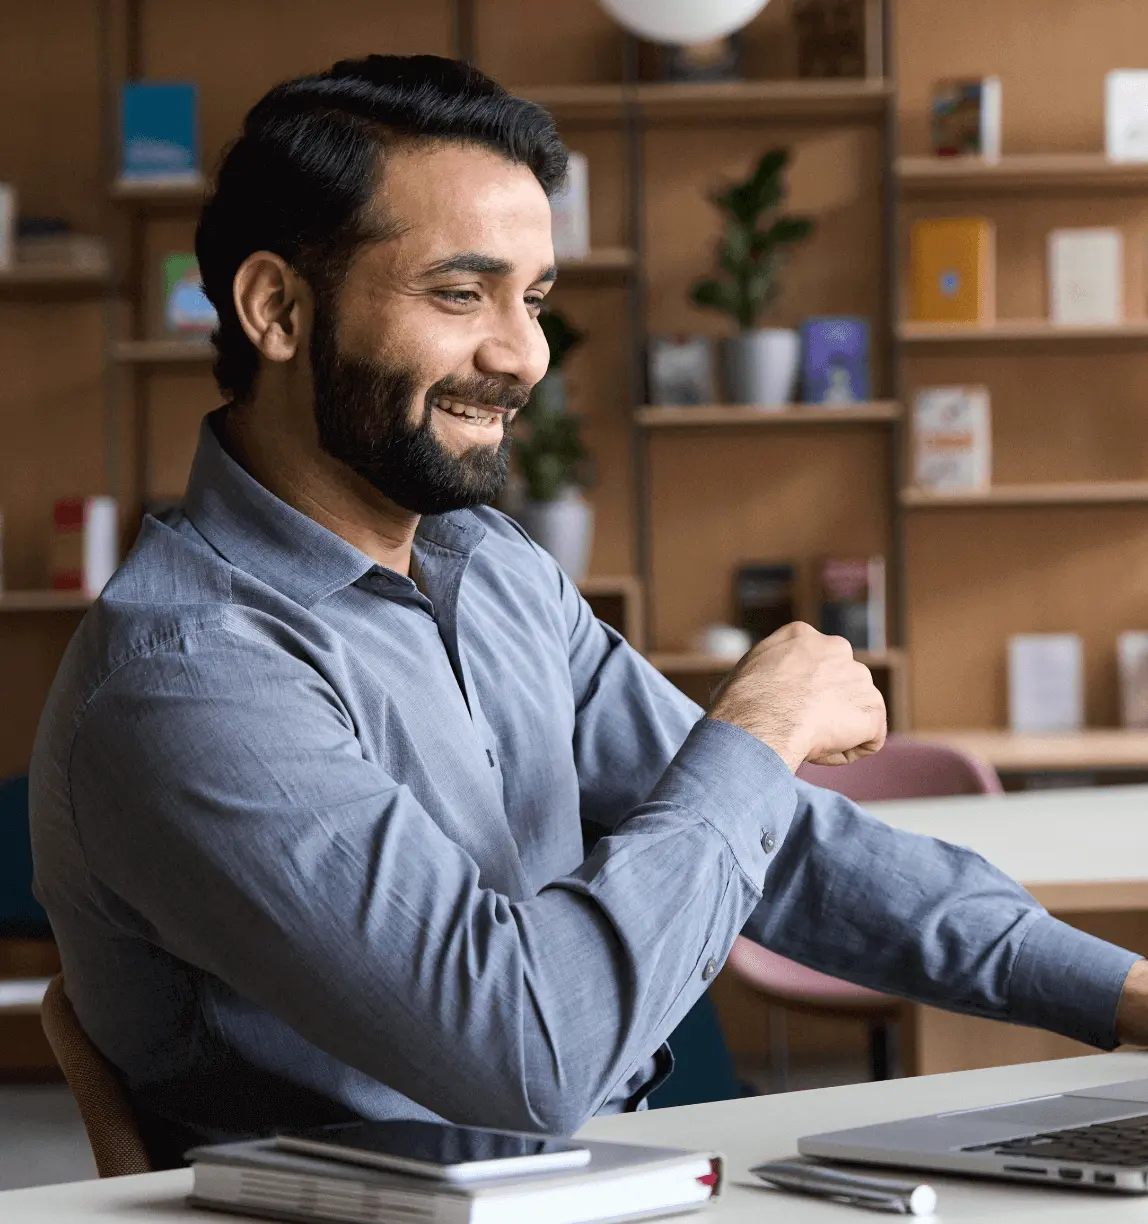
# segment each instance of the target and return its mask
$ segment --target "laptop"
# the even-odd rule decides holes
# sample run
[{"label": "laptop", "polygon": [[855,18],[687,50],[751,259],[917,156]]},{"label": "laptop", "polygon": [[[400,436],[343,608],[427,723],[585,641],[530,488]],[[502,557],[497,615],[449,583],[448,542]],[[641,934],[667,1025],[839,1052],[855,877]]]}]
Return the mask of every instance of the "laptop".
[{"label": "laptop", "polygon": [[809,1136],[798,1140],[798,1151],[804,1156],[869,1165],[892,1166],[1052,1185],[1076,1186],[1130,1193],[1148,1193],[1148,1078],[994,1106],[961,1110]]}]

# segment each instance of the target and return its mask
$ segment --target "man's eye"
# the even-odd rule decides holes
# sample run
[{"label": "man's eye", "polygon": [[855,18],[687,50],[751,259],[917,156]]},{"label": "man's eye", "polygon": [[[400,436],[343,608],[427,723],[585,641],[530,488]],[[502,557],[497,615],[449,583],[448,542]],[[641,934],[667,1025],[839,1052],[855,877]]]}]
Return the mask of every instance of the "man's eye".
[{"label": "man's eye", "polygon": [[543,295],[539,294],[535,294],[526,296],[525,300],[529,310],[536,316],[541,310],[545,300]]},{"label": "man's eye", "polygon": [[469,304],[479,300],[479,295],[476,291],[464,289],[444,289],[436,291],[436,295],[444,300],[459,304]]}]

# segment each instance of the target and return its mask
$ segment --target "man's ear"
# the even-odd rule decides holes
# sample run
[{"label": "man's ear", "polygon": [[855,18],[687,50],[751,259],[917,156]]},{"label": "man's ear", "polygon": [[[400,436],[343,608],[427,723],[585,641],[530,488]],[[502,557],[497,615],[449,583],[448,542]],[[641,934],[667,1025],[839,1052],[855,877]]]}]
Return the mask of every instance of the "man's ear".
[{"label": "man's ear", "polygon": [[299,351],[304,351],[311,323],[313,302],[309,287],[279,255],[266,251],[257,251],[248,256],[238,268],[233,281],[233,298],[239,321],[246,335],[264,358],[274,362],[288,363]]}]

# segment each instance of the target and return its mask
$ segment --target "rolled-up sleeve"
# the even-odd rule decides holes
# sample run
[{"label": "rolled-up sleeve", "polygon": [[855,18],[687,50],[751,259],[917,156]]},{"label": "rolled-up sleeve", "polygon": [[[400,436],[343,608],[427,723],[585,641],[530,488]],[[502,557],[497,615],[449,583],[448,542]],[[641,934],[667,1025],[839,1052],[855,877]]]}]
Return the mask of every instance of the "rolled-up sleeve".
[{"label": "rolled-up sleeve", "polygon": [[686,734],[655,782],[578,869],[520,902],[482,886],[475,862],[435,824],[410,789],[365,757],[347,709],[314,668],[287,650],[213,627],[124,663],[88,702],[75,733],[68,773],[73,815],[91,875],[116,901],[117,914],[139,914],[140,934],[278,1017],[315,1045],[443,1116],[459,1121],[563,1132],[574,1131],[667,1036],[708,985],[708,961],[721,961],[760,897],[770,857],[762,845],[764,813],[789,819],[794,805],[792,778],[770,750],[736,728],[703,721]]}]

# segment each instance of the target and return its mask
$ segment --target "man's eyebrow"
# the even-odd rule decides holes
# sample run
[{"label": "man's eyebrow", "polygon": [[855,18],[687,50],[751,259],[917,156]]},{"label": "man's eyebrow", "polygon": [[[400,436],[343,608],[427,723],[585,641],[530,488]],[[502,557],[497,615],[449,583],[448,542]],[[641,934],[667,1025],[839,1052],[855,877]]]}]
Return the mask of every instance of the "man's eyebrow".
[{"label": "man's eyebrow", "polygon": [[[475,252],[462,252],[437,262],[425,268],[424,276],[436,276],[462,272],[464,273],[492,275],[505,277],[513,273],[514,265],[508,260]],[[536,278],[536,282],[553,282],[556,278],[558,269],[552,264]]]}]

